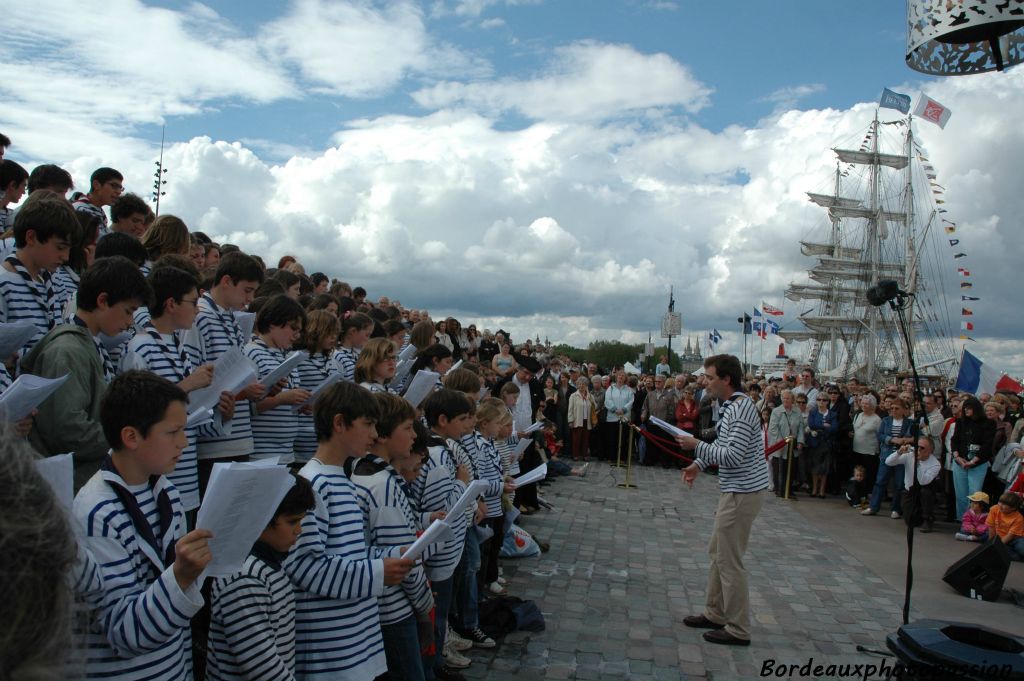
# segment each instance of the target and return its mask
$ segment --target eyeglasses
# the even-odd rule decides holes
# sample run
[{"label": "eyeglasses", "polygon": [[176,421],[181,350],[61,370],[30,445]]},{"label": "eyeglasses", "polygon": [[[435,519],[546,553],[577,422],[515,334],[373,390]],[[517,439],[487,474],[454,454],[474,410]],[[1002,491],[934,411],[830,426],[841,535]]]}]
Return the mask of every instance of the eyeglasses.
[{"label": "eyeglasses", "polygon": [[196,299],[184,299],[184,298],[179,301],[179,304],[183,304],[187,303],[196,306],[198,302],[198,298]]},{"label": "eyeglasses", "polygon": [[816,400],[816,401],[820,403],[827,403],[829,400],[826,398],[820,398]]}]

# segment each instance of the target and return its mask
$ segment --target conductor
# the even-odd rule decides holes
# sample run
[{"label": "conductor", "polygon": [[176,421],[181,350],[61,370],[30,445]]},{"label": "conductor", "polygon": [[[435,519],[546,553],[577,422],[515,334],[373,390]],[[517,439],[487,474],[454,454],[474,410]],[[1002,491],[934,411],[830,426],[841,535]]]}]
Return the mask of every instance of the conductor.
[{"label": "conductor", "polygon": [[719,466],[720,497],[709,546],[710,565],[705,609],[702,614],[685,617],[683,621],[686,626],[709,629],[702,637],[710,643],[747,646],[750,642],[749,594],[746,571],[741,560],[746,550],[752,524],[763,504],[765,490],[769,489],[769,477],[765,457],[763,436],[758,410],[741,388],[742,369],[738,359],[731,355],[713,355],[704,361],[708,389],[714,397],[724,401],[718,423],[718,435],[713,443],[702,442],[693,437],[676,437],[683,450],[695,450],[694,463],[682,470],[682,481],[691,487],[698,475],[710,465]]}]

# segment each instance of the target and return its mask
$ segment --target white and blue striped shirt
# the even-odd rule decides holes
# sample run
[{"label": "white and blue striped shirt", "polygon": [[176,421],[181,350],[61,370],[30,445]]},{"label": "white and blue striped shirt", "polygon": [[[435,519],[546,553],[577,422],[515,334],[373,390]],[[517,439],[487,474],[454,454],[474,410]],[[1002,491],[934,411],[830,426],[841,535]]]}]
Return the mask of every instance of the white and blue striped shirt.
[{"label": "white and blue striped shirt", "polygon": [[475,433],[477,456],[477,468],[479,475],[479,479],[487,482],[488,486],[484,493],[484,501],[487,509],[486,518],[494,518],[503,515],[501,504],[501,498],[504,488],[504,477],[502,473],[502,461],[494,442],[479,433]]},{"label": "white and blue striped shirt", "polygon": [[[321,352],[313,354],[299,365],[296,370],[298,379],[296,387],[312,392],[330,376],[330,357]],[[298,413],[298,428],[294,446],[295,461],[301,463],[308,461],[315,453],[318,446],[312,414]]]},{"label": "white and blue striped shirt", "polygon": [[[174,577],[173,564],[166,565],[160,554],[139,536],[128,512],[116,495],[108,480],[128,488],[116,474],[102,469],[92,477],[74,498],[74,514],[85,529],[84,543],[101,568],[103,591],[100,625],[85,632],[86,674],[87,678],[113,678],[134,681],[141,679],[185,681],[192,678],[190,620],[204,604],[196,582],[183,593]],[[157,527],[162,549],[184,535],[184,516],[176,490],[166,478],[160,476],[155,487],[132,491],[139,498],[142,511],[150,520],[155,512],[154,498],[165,488],[171,501],[172,519],[169,528]]]},{"label": "white and blue striped shirt", "polygon": [[58,268],[51,277],[57,306],[57,310],[61,311],[65,310],[69,301],[76,299],[80,281],[80,275],[68,266],[64,265]]},{"label": "white and blue striped shirt", "polygon": [[[152,325],[148,326],[131,340],[121,358],[121,371],[136,370],[149,371],[177,385],[194,370],[191,360],[177,336],[160,334]],[[199,507],[200,501],[197,460],[197,428],[189,425],[185,430],[187,445],[182,451],[174,470],[166,475],[178,491],[185,511],[189,511]]]},{"label": "white and blue striped shirt", "polygon": [[[208,293],[204,293],[197,305],[198,311],[193,332],[188,333],[186,347],[194,366],[214,362],[231,347],[244,348],[245,341],[231,311],[220,308]],[[249,408],[247,403],[237,404],[230,424],[229,433],[219,435],[200,433],[197,445],[199,460],[251,455],[255,447],[252,434]]]},{"label": "white and blue striped shirt", "polygon": [[30,281],[18,272],[11,272],[4,268],[0,268],[0,323],[19,322],[28,322],[37,326],[37,332],[22,348],[22,354],[26,354],[50,329],[62,322],[55,292],[50,275],[42,271],[39,280]]},{"label": "white and blue striped shirt", "polygon": [[[282,404],[260,413],[257,408],[257,402],[250,403],[251,426],[254,443],[253,459],[262,459],[278,456],[280,464],[287,464],[294,461],[294,443],[298,433],[299,422],[297,413],[291,404]],[[265,376],[277,368],[287,357],[287,351],[270,347],[259,337],[245,345],[244,354],[254,363],[258,375]],[[294,368],[287,378],[287,386],[282,390],[289,390],[295,387],[298,377]]]},{"label": "white and blue striped shirt", "polygon": [[383,593],[384,561],[370,558],[362,527],[362,515],[356,497],[354,486],[341,467],[326,465],[313,457],[299,472],[310,481],[315,493],[315,506],[302,521],[302,532],[284,565],[296,589],[296,677],[302,679],[335,679],[361,681],[374,678],[386,671],[377,600]]},{"label": "white and blue striped shirt", "polygon": [[[410,499],[414,508],[421,513],[431,513],[437,511],[448,511],[466,489],[466,484],[456,479],[457,466],[453,454],[444,441],[435,438],[428,449],[429,455],[418,476],[410,485]],[[465,542],[465,536],[468,524],[449,519],[452,531],[450,539],[425,563],[427,576],[432,581],[442,581],[451,577],[460,561]]]},{"label": "white and blue striped shirt", "polygon": [[764,438],[760,416],[754,402],[742,393],[735,393],[722,407],[717,427],[718,435],[713,443],[701,442],[697,445],[694,461],[703,472],[709,465],[718,465],[720,489],[724,493],[751,493],[769,489],[769,479],[765,453]]},{"label": "white and blue striped shirt", "polygon": [[359,349],[347,347],[339,347],[333,354],[331,359],[332,373],[336,372],[341,374],[344,380],[354,382],[355,367],[360,351]]},{"label": "white and blue striped shirt", "polygon": [[294,589],[285,572],[254,555],[248,555],[240,572],[214,581],[211,594],[211,615],[207,653],[206,678],[210,681],[243,681],[255,679],[262,681],[295,681],[295,600]]},{"label": "white and blue striped shirt", "polygon": [[[352,477],[362,515],[365,538],[369,546],[383,549],[382,553],[392,557],[400,557],[399,547],[410,546],[415,540],[420,523],[403,489],[402,479],[392,467],[378,458],[368,455],[356,463]],[[383,595],[378,599],[381,625],[395,624],[415,615],[426,616],[433,606],[433,598],[422,567],[417,565],[405,578],[400,585],[385,586]],[[425,552],[424,560],[431,555]]]}]

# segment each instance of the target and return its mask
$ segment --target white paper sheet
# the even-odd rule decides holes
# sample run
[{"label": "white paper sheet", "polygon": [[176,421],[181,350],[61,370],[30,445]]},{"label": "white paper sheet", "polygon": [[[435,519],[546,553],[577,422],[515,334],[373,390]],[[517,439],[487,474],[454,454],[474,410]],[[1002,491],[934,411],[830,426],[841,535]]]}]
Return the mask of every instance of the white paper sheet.
[{"label": "white paper sheet", "polygon": [[46,399],[68,380],[70,373],[57,378],[49,379],[29,374],[21,374],[0,396],[0,415],[5,420],[12,423],[25,418]]},{"label": "white paper sheet", "polygon": [[302,350],[291,352],[280,365],[264,376],[260,377],[260,382],[269,390],[283,378],[287,377],[298,365],[309,358],[309,353]]},{"label": "white paper sheet", "polygon": [[683,437],[692,437],[692,434],[655,416],[651,416],[650,421],[665,431],[674,436]]},{"label": "white paper sheet", "polygon": [[239,348],[235,347],[228,350],[218,358],[214,364],[214,374],[212,384],[204,388],[195,390],[189,393],[189,411],[194,412],[201,409],[214,409],[218,403],[222,392],[226,391],[234,394],[251,384],[257,382],[257,376],[254,366],[243,354]]},{"label": "white paper sheet", "polygon": [[401,384],[411,369],[414,363],[414,360],[410,359],[400,360],[396,366],[396,370],[394,375],[390,382],[390,385],[397,386]]},{"label": "white paper sheet", "polygon": [[247,342],[251,339],[256,317],[256,313],[243,311],[234,311],[234,316],[235,320],[243,334],[245,342]]},{"label": "white paper sheet", "polygon": [[413,543],[401,557],[415,560],[419,558],[430,545],[442,542],[450,531],[444,521],[440,520],[435,520]]},{"label": "white paper sheet", "polygon": [[518,487],[540,481],[546,478],[547,474],[547,465],[545,463],[532,470],[517,477],[512,480],[513,485],[518,488]]},{"label": "white paper sheet", "polygon": [[71,453],[41,458],[36,461],[37,470],[40,474],[51,486],[57,499],[70,515],[74,496],[73,485],[73,458]]},{"label": "white paper sheet", "polygon": [[313,390],[309,399],[301,405],[294,406],[293,411],[298,411],[302,407],[308,405],[313,404],[318,397],[328,388],[338,382],[343,381],[343,376],[339,373],[334,373],[326,378]]},{"label": "white paper sheet", "polygon": [[543,421],[538,421],[530,425],[524,432],[528,434],[541,430],[545,425]]},{"label": "white paper sheet", "polygon": [[286,467],[246,462],[214,463],[207,491],[197,516],[196,527],[209,530],[214,534],[209,543],[212,559],[204,571],[204,576],[228,576],[240,570],[245,559],[260,534],[269,522],[281,501],[295,482]]},{"label": "white paper sheet", "polygon": [[101,332],[98,337],[99,337],[101,343],[108,352],[120,346],[132,338],[133,334],[129,331],[124,331],[114,336],[110,336]]},{"label": "white paper sheet", "polygon": [[416,346],[411,344],[402,349],[398,356],[399,360],[409,360],[413,359],[417,351]]},{"label": "white paper sheet", "polygon": [[445,375],[457,369],[463,364],[463,360],[460,359],[451,366],[445,373]]},{"label": "white paper sheet", "polygon": [[37,333],[38,327],[32,323],[26,322],[13,322],[0,324],[0,360],[5,360],[21,348]]},{"label": "white paper sheet", "polygon": [[214,411],[211,409],[200,409],[194,412],[189,413],[187,417],[186,426],[191,427],[196,427],[213,421],[214,417]]},{"label": "white paper sheet", "polygon": [[471,482],[463,493],[448,511],[444,522],[450,525],[454,523],[465,521],[465,515],[468,509],[474,504],[476,500],[487,488],[487,482],[476,480]]},{"label": "white paper sheet", "polygon": [[422,402],[434,389],[439,378],[439,374],[435,372],[427,370],[419,370],[406,391],[404,397],[414,408],[418,408]]},{"label": "white paper sheet", "polygon": [[527,437],[519,440],[515,448],[512,450],[511,455],[517,460],[533,442],[532,438]]}]

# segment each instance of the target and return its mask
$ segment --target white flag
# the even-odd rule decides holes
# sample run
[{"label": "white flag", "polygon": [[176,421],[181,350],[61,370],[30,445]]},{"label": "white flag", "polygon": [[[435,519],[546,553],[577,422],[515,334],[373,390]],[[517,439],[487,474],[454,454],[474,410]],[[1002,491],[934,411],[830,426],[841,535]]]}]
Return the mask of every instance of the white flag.
[{"label": "white flag", "polygon": [[929,121],[943,129],[949,118],[952,112],[948,108],[927,96],[922,93],[914,110],[914,115]]}]

